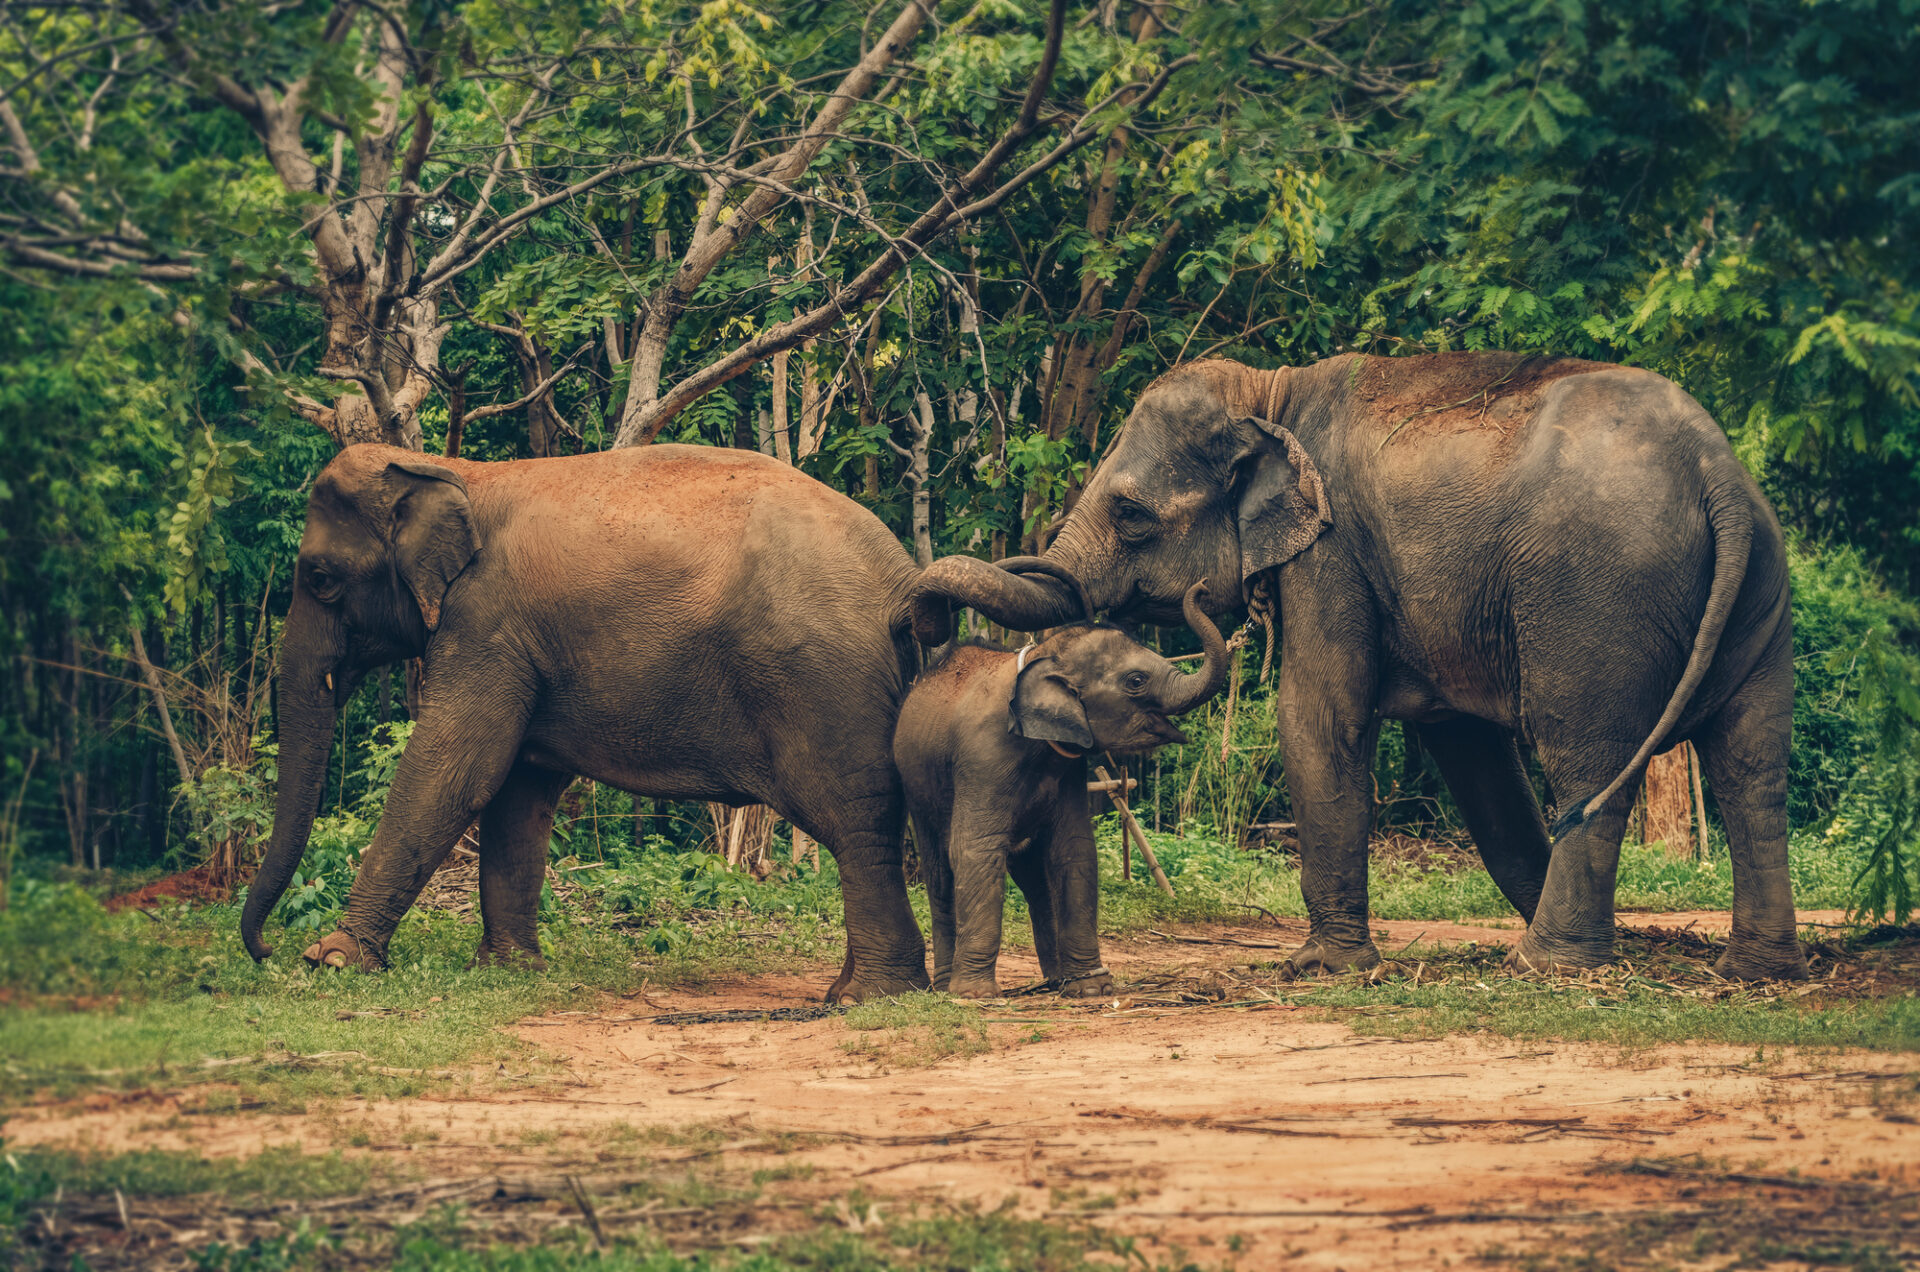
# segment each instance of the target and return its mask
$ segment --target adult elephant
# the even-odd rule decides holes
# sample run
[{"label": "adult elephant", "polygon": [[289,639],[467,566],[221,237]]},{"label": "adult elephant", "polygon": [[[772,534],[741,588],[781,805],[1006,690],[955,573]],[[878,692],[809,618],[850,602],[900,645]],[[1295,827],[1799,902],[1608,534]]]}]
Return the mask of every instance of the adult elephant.
[{"label": "adult elephant", "polygon": [[[1085,581],[1094,603],[1135,619],[1171,622],[1186,587],[1205,576],[1270,587],[1283,626],[1278,714],[1313,932],[1290,961],[1296,973],[1370,966],[1379,959],[1368,929],[1367,857],[1373,748],[1381,718],[1407,721],[1436,758],[1495,881],[1530,924],[1511,961],[1526,968],[1599,966],[1613,956],[1615,874],[1626,817],[1647,758],[1684,738],[1697,744],[1729,838],[1735,890],[1732,936],[1718,970],[1739,978],[1805,977],[1788,875],[1785,795],[1793,685],[1786,557],[1777,519],[1712,418],[1680,388],[1654,373],[1591,362],[1490,352],[1398,358],[1346,355],[1297,369],[1258,370],[1223,360],[1195,363],[1166,374],[1143,394],[1046,555]],[[914,605],[920,638],[942,637],[958,602],[1021,630],[1069,621],[1080,603],[1045,578],[1021,578],[968,558],[944,558],[924,574]],[[1515,743],[1533,745],[1563,812],[1551,843]]]},{"label": "adult elephant", "polygon": [[927,987],[923,939],[908,904],[902,865],[904,796],[889,753],[892,728],[913,671],[907,600],[917,570],[894,536],[868,510],[783,463],[744,451],[669,445],[498,464],[442,459],[375,444],[346,448],[319,475],[308,507],[281,653],[279,783],[272,841],[245,902],[241,935],[256,960],[269,955],[260,931],[300,860],[321,798],[334,717],[368,670],[416,655],[426,661],[418,719],[338,928],[307,952],[313,962],[380,968],[396,925],[466,826],[480,818],[481,961],[540,958],[535,920],[556,800],[575,774],[648,796],[768,804],[828,847],[841,868],[849,958],[835,989],[853,997]]}]

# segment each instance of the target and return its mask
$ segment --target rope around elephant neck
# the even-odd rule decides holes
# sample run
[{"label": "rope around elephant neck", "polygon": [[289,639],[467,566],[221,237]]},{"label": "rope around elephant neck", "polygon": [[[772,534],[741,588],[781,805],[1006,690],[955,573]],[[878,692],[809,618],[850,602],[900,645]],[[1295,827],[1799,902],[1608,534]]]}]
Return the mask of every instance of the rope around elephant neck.
[{"label": "rope around elephant neck", "polygon": [[1223,766],[1229,761],[1241,678],[1239,652],[1250,640],[1253,627],[1257,622],[1263,629],[1264,653],[1260,682],[1267,683],[1271,674],[1274,650],[1273,604],[1266,577],[1256,580],[1249,597],[1248,619],[1227,643],[1230,662],[1228,697],[1224,716],[1220,760]]}]

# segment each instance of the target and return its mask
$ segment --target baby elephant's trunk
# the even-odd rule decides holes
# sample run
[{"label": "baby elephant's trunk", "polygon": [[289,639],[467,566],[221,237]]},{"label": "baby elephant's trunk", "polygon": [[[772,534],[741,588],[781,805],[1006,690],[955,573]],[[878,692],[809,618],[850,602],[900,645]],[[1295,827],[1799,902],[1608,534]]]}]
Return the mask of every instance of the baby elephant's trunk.
[{"label": "baby elephant's trunk", "polygon": [[1227,680],[1233,656],[1217,628],[1201,609],[1197,599],[1206,593],[1206,581],[1202,580],[1187,591],[1183,600],[1183,614],[1188,625],[1201,641],[1205,654],[1203,666],[1197,672],[1181,676],[1163,704],[1168,716],[1176,716],[1196,708],[1220,690]]}]

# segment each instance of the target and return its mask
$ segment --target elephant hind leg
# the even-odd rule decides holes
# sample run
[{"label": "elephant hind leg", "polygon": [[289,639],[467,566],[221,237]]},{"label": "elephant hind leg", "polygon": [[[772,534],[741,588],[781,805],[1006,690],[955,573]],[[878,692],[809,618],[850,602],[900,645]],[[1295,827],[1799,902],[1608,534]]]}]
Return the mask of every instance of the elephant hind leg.
[{"label": "elephant hind leg", "polygon": [[1715,969],[1730,979],[1807,979],[1805,955],[1796,937],[1797,924],[1788,866],[1788,825],[1786,804],[1793,684],[1790,635],[1784,633],[1741,688],[1696,737],[1704,772],[1723,822],[1732,864],[1734,890],[1732,929],[1728,948]]},{"label": "elephant hind leg", "polygon": [[1044,978],[1050,981],[1059,980],[1061,969],[1056,938],[1056,899],[1048,881],[1048,859],[1051,852],[1050,833],[1043,831],[1022,848],[1008,856],[1008,872],[1024,897],[1029,912],[1036,954]]},{"label": "elephant hind leg", "polygon": [[1546,826],[1518,750],[1517,740],[1509,730],[1483,720],[1465,717],[1418,726],[1418,737],[1434,757],[1465,820],[1489,874],[1511,904],[1528,922],[1532,922],[1546,879],[1552,852]]},{"label": "elephant hind leg", "polygon": [[847,960],[827,995],[828,1001],[895,995],[928,988],[926,946],[907,896],[903,858],[905,801],[890,753],[880,751],[855,763],[838,756],[808,755],[809,767],[797,769],[762,799],[826,847],[839,868],[848,939]]},{"label": "elephant hind leg", "polygon": [[921,872],[928,895],[933,956],[932,989],[943,992],[947,990],[952,972],[955,944],[954,882],[952,864],[948,854],[948,826],[949,808],[928,809],[925,816],[916,813],[913,820]]},{"label": "elephant hind leg", "polygon": [[[1556,967],[1587,968],[1610,964],[1614,955],[1616,879],[1621,845],[1635,792],[1623,788],[1606,807],[1569,830],[1554,843],[1539,900],[1527,930],[1508,963],[1518,969],[1545,971]],[[1547,727],[1535,727],[1538,752],[1550,786],[1558,796],[1578,798],[1604,786],[1628,764],[1651,722],[1629,712],[1630,718],[1605,718],[1563,710],[1542,714]]]},{"label": "elephant hind leg", "polygon": [[480,818],[480,905],[483,924],[482,940],[473,960],[474,966],[516,962],[543,968],[544,960],[539,947],[537,914],[546,868],[555,809],[572,776],[517,763]]}]

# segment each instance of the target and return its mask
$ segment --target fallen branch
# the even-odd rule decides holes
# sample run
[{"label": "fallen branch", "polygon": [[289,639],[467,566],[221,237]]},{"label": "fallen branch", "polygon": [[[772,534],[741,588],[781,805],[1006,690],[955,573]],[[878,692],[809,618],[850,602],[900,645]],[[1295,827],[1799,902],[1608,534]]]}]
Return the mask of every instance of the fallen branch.
[{"label": "fallen branch", "polygon": [[1173,943],[1232,946],[1236,947],[1262,949],[1285,949],[1290,947],[1285,943],[1220,937],[1200,937],[1171,934],[1155,929],[1148,929],[1149,934]]}]

